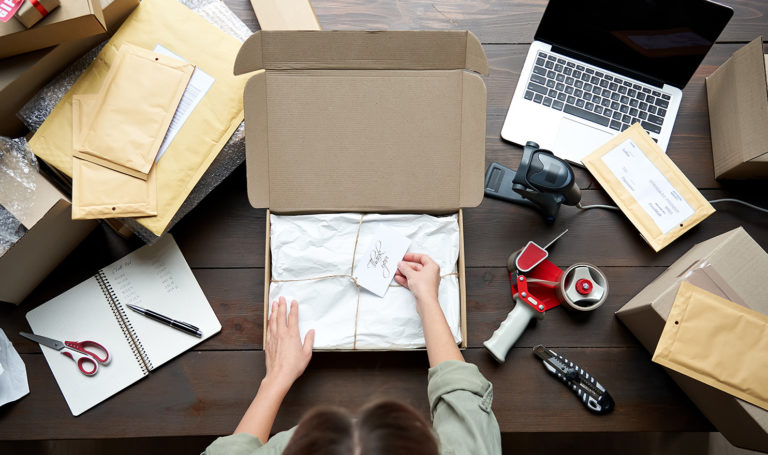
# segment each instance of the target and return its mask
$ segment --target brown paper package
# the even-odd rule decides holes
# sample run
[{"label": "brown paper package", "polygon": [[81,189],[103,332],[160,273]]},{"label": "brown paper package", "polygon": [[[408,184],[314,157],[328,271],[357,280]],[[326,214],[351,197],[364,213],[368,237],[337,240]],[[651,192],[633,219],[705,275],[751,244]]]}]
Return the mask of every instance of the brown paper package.
[{"label": "brown paper package", "polygon": [[[72,219],[90,219],[124,217],[148,216],[157,215],[157,193],[154,167],[150,172],[147,181],[74,157],[73,162]],[[73,97],[73,140],[76,144],[83,139],[86,113],[93,112],[93,106],[97,100],[97,95],[82,95]]]},{"label": "brown paper package", "polygon": [[653,357],[653,361],[674,370],[768,410],[768,316],[754,311],[699,288],[687,282],[682,282]]},{"label": "brown paper package", "polygon": [[147,178],[169,126],[194,69],[194,65],[129,44],[124,44],[120,49],[116,62],[111,68],[98,94],[93,110],[83,113],[81,142],[75,141],[75,152],[74,156],[141,179]]}]

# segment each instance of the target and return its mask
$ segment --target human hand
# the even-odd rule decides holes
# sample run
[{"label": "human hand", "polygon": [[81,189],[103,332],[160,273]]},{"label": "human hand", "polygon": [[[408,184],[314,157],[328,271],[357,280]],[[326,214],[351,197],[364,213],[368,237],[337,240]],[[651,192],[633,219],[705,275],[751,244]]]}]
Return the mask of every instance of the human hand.
[{"label": "human hand", "polygon": [[281,296],[278,301],[272,301],[272,308],[268,322],[265,346],[265,355],[266,371],[265,380],[273,379],[275,383],[289,387],[305,370],[311,358],[315,332],[314,330],[308,331],[302,344],[299,332],[298,321],[298,301],[292,300],[290,313],[286,315],[287,306],[286,299]]},{"label": "human hand", "polygon": [[420,306],[425,303],[438,301],[438,289],[440,278],[439,272],[440,272],[439,266],[426,254],[412,253],[406,253],[403,259],[398,265],[398,269],[394,278],[397,283],[411,290]]}]

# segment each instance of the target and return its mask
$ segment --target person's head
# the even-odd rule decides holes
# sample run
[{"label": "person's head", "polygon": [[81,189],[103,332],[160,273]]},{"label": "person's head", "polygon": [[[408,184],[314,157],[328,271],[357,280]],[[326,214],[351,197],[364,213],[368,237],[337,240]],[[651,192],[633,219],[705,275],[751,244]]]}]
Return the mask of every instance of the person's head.
[{"label": "person's head", "polygon": [[284,450],[283,455],[374,455],[385,454],[438,455],[438,445],[430,425],[410,406],[394,401],[384,401],[363,408],[356,417],[347,411],[333,408],[321,408],[311,411],[303,417],[291,439]]}]

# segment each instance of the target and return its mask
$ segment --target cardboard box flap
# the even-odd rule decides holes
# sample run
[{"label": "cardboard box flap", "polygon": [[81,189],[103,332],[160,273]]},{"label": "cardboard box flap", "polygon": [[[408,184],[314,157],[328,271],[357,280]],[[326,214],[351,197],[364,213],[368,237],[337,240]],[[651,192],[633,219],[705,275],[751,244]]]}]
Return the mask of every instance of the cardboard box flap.
[{"label": "cardboard box flap", "polygon": [[[485,158],[486,87],[480,75],[467,71],[467,39],[470,35],[482,57],[471,57],[472,61],[486,63],[481,46],[469,32],[257,32],[242,46],[236,62],[236,72],[259,70],[248,81],[244,92],[248,192],[251,205],[283,213],[337,211],[394,211],[445,212],[478,205],[482,201]],[[439,58],[412,58],[425,53]]]},{"label": "cardboard box flap", "polygon": [[248,81],[245,91],[247,175],[249,200],[253,206],[285,213],[308,211],[450,211],[479,204],[482,200],[485,157],[485,86],[480,76],[462,71],[386,71],[386,76],[377,71],[322,71],[301,74],[261,71]]},{"label": "cardboard box flap", "polygon": [[735,52],[730,59],[707,78],[707,90],[710,107],[709,111],[715,157],[716,175],[719,175],[744,162],[752,160],[768,153],[763,130],[745,127],[752,124],[764,125],[768,123],[768,87],[766,83],[766,71],[763,54],[762,37],[758,37],[747,45]]},{"label": "cardboard box flap", "polygon": [[244,42],[235,61],[234,73],[237,75],[262,69],[384,69],[399,70],[404,69],[429,70],[465,69],[488,75],[488,63],[481,44],[475,35],[468,31],[261,31],[255,33]]}]

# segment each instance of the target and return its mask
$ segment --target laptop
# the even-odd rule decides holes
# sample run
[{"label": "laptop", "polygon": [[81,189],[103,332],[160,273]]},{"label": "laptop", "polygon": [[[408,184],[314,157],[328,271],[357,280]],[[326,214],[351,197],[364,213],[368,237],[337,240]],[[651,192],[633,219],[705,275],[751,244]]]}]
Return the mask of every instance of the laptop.
[{"label": "laptop", "polygon": [[501,132],[502,139],[522,145],[531,140],[562,158],[580,165],[582,158],[634,123],[639,122],[655,141],[666,151],[682,96],[682,91],[733,14],[732,8],[707,0],[549,0],[529,51]]}]

